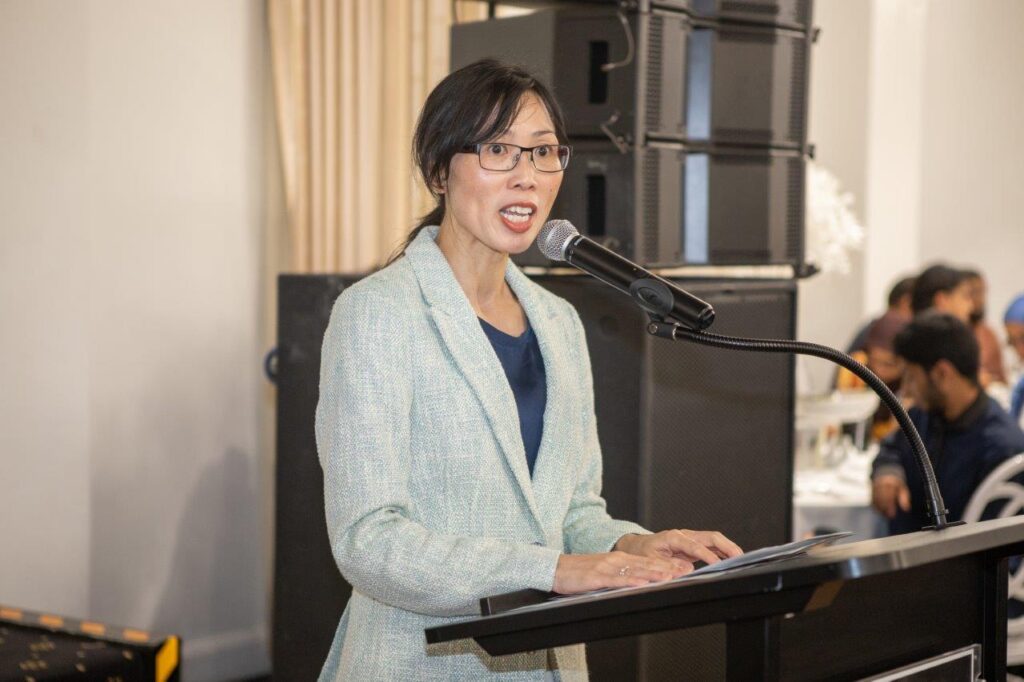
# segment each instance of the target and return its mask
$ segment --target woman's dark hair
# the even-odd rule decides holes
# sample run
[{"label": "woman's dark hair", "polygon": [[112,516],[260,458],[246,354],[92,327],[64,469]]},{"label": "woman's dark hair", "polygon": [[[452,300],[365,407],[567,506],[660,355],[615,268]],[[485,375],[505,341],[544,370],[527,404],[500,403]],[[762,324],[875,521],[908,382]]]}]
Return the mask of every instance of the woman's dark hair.
[{"label": "woman's dark hair", "polygon": [[482,59],[455,71],[442,80],[429,94],[418,119],[413,138],[413,159],[421,176],[436,202],[436,207],[420,219],[399,250],[388,262],[395,260],[426,226],[441,224],[446,208],[445,194],[437,192],[444,183],[453,157],[467,147],[494,139],[507,131],[518,115],[524,94],[533,92],[545,106],[554,126],[554,132],[560,144],[566,144],[568,139],[562,112],[550,90],[540,81],[522,67],[492,59]]},{"label": "woman's dark hair", "polygon": [[926,311],[934,305],[934,297],[940,292],[950,292],[967,279],[967,275],[964,271],[939,263],[927,268],[917,276],[912,291],[911,306],[915,314]]},{"label": "woman's dark hair", "polygon": [[913,289],[916,281],[916,277],[904,277],[895,284],[890,291],[888,298],[888,307],[892,308],[899,304],[900,300],[903,296],[912,295]]},{"label": "woman's dark hair", "polygon": [[973,331],[962,321],[950,315],[932,311],[919,314],[897,334],[894,340],[894,349],[896,354],[911,363],[919,365],[929,372],[939,360],[944,359],[951,363],[962,376],[974,383],[978,383],[979,359],[979,347]]}]

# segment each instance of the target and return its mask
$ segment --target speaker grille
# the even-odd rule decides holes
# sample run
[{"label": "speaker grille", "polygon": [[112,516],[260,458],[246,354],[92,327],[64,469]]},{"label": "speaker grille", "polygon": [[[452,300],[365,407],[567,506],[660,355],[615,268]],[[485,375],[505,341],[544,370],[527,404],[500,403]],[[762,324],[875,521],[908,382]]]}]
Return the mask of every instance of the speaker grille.
[{"label": "speaker grille", "polygon": [[[597,416],[604,463],[604,494],[612,514],[633,518],[652,529],[679,527],[722,529],[742,546],[757,547],[788,540],[791,473],[793,362],[786,356],[737,353],[654,339],[644,332],[644,316],[628,297],[589,278],[542,276],[535,281],[574,304],[585,326],[594,375]],[[589,644],[588,657],[594,682],[630,679],[650,681],[687,679],[716,681],[725,679],[725,628],[719,625]],[[719,314],[716,330],[732,335],[794,337],[795,284],[788,282],[700,282],[675,280],[679,285],[711,303]]]},{"label": "speaker grille", "polygon": [[641,203],[643,208],[641,217],[642,231],[643,257],[647,263],[659,262],[659,235],[660,213],[659,176],[660,150],[654,148],[646,148],[643,153],[642,170],[643,178],[642,185],[643,199]]},{"label": "speaker grille", "polygon": [[649,130],[661,130],[661,113],[662,103],[661,95],[662,85],[662,67],[664,44],[664,18],[659,15],[651,15],[648,39],[647,81],[645,124]]},{"label": "speaker grille", "polygon": [[808,43],[806,38],[793,39],[791,71],[789,114],[789,138],[794,142],[802,144],[806,138],[806,122],[805,118],[807,87],[807,75]]},{"label": "speaker grille", "polygon": [[786,229],[785,256],[788,261],[799,264],[803,261],[805,175],[805,161],[802,157],[788,160],[787,172],[786,215]]},{"label": "speaker grille", "polygon": [[[664,632],[639,637],[639,660],[644,682],[676,682],[682,679],[706,682],[726,682],[726,628],[724,623],[685,630]],[[685,669],[686,675],[680,674]]]},{"label": "speaker grille", "polygon": [[778,6],[774,4],[770,4],[762,2],[745,2],[737,0],[723,0],[721,4],[721,11],[724,13],[734,13],[758,15],[769,15],[768,18],[774,18],[778,11]]}]

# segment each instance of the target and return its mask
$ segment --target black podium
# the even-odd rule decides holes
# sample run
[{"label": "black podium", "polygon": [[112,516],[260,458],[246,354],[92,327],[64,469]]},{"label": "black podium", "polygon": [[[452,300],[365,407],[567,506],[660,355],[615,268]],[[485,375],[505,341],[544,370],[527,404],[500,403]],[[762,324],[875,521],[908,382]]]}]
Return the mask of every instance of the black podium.
[{"label": "black podium", "polygon": [[728,680],[858,680],[979,644],[984,680],[1005,679],[1006,649],[1007,557],[1024,553],[1024,517],[1013,517],[818,549],[796,558],[661,584],[554,599],[492,615],[443,625],[425,630],[428,644],[473,637],[486,652],[495,655],[720,623],[726,625],[726,672]]}]

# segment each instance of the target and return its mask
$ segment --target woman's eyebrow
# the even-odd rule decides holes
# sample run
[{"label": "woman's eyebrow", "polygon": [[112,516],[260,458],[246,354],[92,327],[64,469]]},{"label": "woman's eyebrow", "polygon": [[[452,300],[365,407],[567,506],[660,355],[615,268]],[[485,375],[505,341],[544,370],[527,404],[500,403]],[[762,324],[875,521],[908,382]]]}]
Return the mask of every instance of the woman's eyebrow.
[{"label": "woman's eyebrow", "polygon": [[[549,130],[539,130],[541,131],[536,131],[531,134],[531,137],[537,138],[542,137],[546,135],[556,135],[555,131]],[[513,134],[507,131],[492,140],[496,142],[500,142],[504,140]]]}]

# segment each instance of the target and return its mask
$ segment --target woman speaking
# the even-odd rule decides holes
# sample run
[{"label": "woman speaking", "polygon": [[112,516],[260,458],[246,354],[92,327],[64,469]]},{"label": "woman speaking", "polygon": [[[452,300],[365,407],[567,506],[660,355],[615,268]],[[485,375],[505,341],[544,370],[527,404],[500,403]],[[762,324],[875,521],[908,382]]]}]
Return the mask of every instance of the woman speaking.
[{"label": "woman speaking", "polygon": [[590,365],[582,324],[571,305],[528,280],[508,258],[529,248],[548,215],[571,157],[562,114],[548,89],[522,69],[486,59],[449,74],[428,96],[414,133],[414,159],[438,206],[411,233],[400,257],[339,295],[324,339],[316,429],[319,456],[324,472],[327,525],[334,559],[353,590],[320,677],[327,680],[586,679],[583,645],[491,658],[471,640],[427,647],[423,630],[456,617],[478,615],[478,599],[527,587],[566,594],[667,580],[692,571],[694,561],[714,562],[742,551],[717,532],[674,530],[652,533],[635,524],[610,518],[601,495],[601,455],[597,434]]}]

